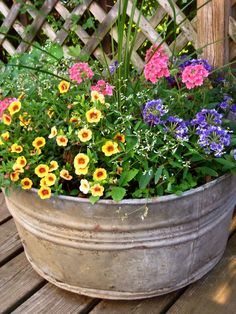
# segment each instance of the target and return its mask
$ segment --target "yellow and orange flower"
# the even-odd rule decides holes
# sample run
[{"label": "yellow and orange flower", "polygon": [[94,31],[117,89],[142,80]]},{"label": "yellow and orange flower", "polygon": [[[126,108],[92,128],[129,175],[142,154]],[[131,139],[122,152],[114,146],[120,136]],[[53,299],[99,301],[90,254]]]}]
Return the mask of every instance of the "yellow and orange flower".
[{"label": "yellow and orange flower", "polygon": [[6,132],[5,132],[1,134],[1,138],[5,141],[7,141],[9,139],[10,135],[8,131]]},{"label": "yellow and orange flower", "polygon": [[111,141],[107,141],[102,147],[102,151],[105,155],[106,156],[110,156],[119,152],[118,148],[118,144],[115,142]]},{"label": "yellow and orange flower", "polygon": [[33,184],[32,180],[28,178],[25,178],[21,180],[21,183],[22,189],[31,189]]},{"label": "yellow and orange flower", "polygon": [[19,180],[19,172],[12,172],[11,174],[10,172],[10,177],[11,181],[15,182]]},{"label": "yellow and orange flower", "polygon": [[84,167],[86,168],[76,168],[75,170],[75,174],[78,175],[86,175],[88,172],[88,167]]},{"label": "yellow and orange flower", "polygon": [[15,153],[13,152],[17,153],[21,153],[23,151],[23,147],[20,145],[16,144],[12,144],[10,149],[11,151],[11,152]]},{"label": "yellow and orange flower", "polygon": [[92,137],[92,131],[90,129],[85,128],[81,129],[78,133],[78,138],[79,138],[81,142],[85,142],[89,141]]},{"label": "yellow and orange flower", "polygon": [[55,112],[51,107],[47,112],[48,115],[50,119],[54,116]]},{"label": "yellow and orange flower", "polygon": [[60,171],[60,177],[64,179],[70,181],[68,180],[72,180],[73,177],[70,175],[68,170],[64,169]]},{"label": "yellow and orange flower", "polygon": [[94,171],[93,175],[93,179],[96,181],[101,181],[106,179],[107,177],[107,171],[103,168],[98,168]]},{"label": "yellow and orange flower", "polygon": [[22,167],[25,167],[27,163],[27,161],[25,157],[23,156],[21,156],[16,159],[16,164],[17,164]]},{"label": "yellow and orange flower", "polygon": [[15,172],[20,173],[24,173],[24,170],[22,166],[16,163],[15,163],[12,168],[14,171]]},{"label": "yellow and orange flower", "polygon": [[51,128],[51,132],[49,136],[47,137],[50,138],[54,138],[57,134],[58,133],[57,130],[56,126],[54,126]]},{"label": "yellow and orange flower", "polygon": [[35,149],[30,151],[30,154],[31,156],[36,155],[40,155],[42,152],[40,148],[36,149],[35,147]]},{"label": "yellow and orange flower", "polygon": [[89,162],[89,158],[86,154],[82,153],[79,153],[75,156],[74,161],[74,165],[75,169],[80,168],[86,168]]},{"label": "yellow and orange flower", "polygon": [[74,123],[80,123],[80,119],[78,117],[74,116],[72,116],[69,121],[69,122]]},{"label": "yellow and orange flower", "polygon": [[49,172],[51,172],[57,170],[59,166],[58,165],[57,161],[53,160],[50,162],[49,168]]},{"label": "yellow and orange flower", "polygon": [[68,140],[68,138],[66,136],[62,135],[61,136],[57,136],[56,139],[57,145],[60,146],[65,146],[63,147],[67,146]]},{"label": "yellow and orange flower", "polygon": [[80,186],[79,189],[83,194],[87,194],[88,193],[90,189],[90,185],[88,181],[86,179],[82,179],[80,182]]},{"label": "yellow and orange flower", "polygon": [[58,87],[59,91],[61,94],[65,93],[69,90],[70,86],[70,83],[67,81],[63,80],[59,83]]},{"label": "yellow and orange flower", "polygon": [[35,173],[39,178],[43,178],[44,177],[48,174],[49,170],[49,167],[48,166],[44,164],[42,164],[38,165],[35,169]]},{"label": "yellow and orange flower", "polygon": [[52,173],[48,173],[44,178],[46,184],[44,185],[49,186],[51,186],[55,184],[57,178],[56,175]]},{"label": "yellow and orange flower", "polygon": [[40,182],[40,186],[47,186],[46,181],[44,176],[43,178],[41,178]]},{"label": "yellow and orange flower", "polygon": [[47,199],[51,197],[51,189],[49,187],[45,186],[40,186],[42,187],[38,190],[38,194],[41,199]]},{"label": "yellow and orange flower", "polygon": [[100,120],[102,116],[102,115],[101,111],[97,109],[95,107],[86,112],[86,118],[89,123],[98,123]]},{"label": "yellow and orange flower", "polygon": [[94,184],[96,185],[93,185],[90,189],[92,196],[99,196],[99,197],[103,195],[104,189],[104,187],[103,186],[99,184]]},{"label": "yellow and orange flower", "polygon": [[35,147],[37,149],[44,147],[46,143],[46,141],[44,137],[37,137],[32,143],[33,147]]},{"label": "yellow and orange flower", "polygon": [[114,138],[114,140],[116,140],[122,143],[125,143],[125,135],[120,133],[117,133]]},{"label": "yellow and orange flower", "polygon": [[10,115],[4,114],[3,114],[2,118],[2,122],[6,125],[10,125],[12,121],[12,119]]},{"label": "yellow and orange flower", "polygon": [[100,93],[97,91],[92,91],[91,94],[91,101],[94,102],[98,101],[103,104],[105,103],[105,96],[101,93]]},{"label": "yellow and orange flower", "polygon": [[123,168],[121,167],[117,167],[116,172],[118,175],[121,175],[123,171]]},{"label": "yellow and orange flower", "polygon": [[8,110],[11,116],[20,111],[21,107],[21,102],[17,100],[15,101],[14,101],[9,105]]},{"label": "yellow and orange flower", "polygon": [[31,120],[28,116],[27,112],[23,113],[25,114],[19,116],[20,124],[22,126],[28,126]]}]

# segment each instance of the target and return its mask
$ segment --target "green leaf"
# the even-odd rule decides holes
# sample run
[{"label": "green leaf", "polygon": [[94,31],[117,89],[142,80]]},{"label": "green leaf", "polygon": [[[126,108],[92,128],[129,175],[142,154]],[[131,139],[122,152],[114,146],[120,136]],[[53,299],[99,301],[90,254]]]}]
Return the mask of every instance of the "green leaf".
[{"label": "green leaf", "polygon": [[232,168],[236,167],[236,163],[232,161],[224,159],[225,158],[216,158],[215,160],[219,163],[223,165],[224,166],[229,169]]},{"label": "green leaf", "polygon": [[91,196],[90,195],[89,200],[92,204],[94,204],[98,201],[100,197],[98,196]]},{"label": "green leaf", "polygon": [[62,59],[64,56],[63,48],[58,44],[53,44],[48,50],[48,52],[58,59]]},{"label": "green leaf", "polygon": [[153,171],[152,167],[151,169],[150,169],[143,174],[141,176],[139,180],[139,188],[141,189],[145,189],[147,185],[148,185],[154,174]]},{"label": "green leaf", "polygon": [[79,43],[78,45],[69,47],[68,50],[69,50],[69,54],[74,57],[79,57],[81,52],[81,49]]},{"label": "green leaf", "polygon": [[79,194],[79,190],[78,189],[74,189],[70,191],[70,195],[73,196],[77,196]]},{"label": "green leaf", "polygon": [[132,150],[137,143],[138,142],[138,138],[136,136],[132,135],[127,135],[126,138],[126,147],[127,151]]},{"label": "green leaf", "polygon": [[204,166],[200,167],[198,169],[203,175],[207,175],[215,177],[218,177],[218,173],[214,170],[208,167]]},{"label": "green leaf", "polygon": [[125,189],[121,187],[113,187],[111,191],[111,195],[113,200],[116,201],[121,201],[124,197],[126,193],[126,189]]},{"label": "green leaf", "polygon": [[165,167],[161,166],[157,169],[157,170],[155,174],[154,180],[155,184],[157,184],[162,174],[163,168]]},{"label": "green leaf", "polygon": [[119,180],[119,185],[123,186],[127,185],[129,181],[130,181],[138,174],[139,170],[137,169],[131,169],[133,170],[125,171],[121,174],[121,176]]}]

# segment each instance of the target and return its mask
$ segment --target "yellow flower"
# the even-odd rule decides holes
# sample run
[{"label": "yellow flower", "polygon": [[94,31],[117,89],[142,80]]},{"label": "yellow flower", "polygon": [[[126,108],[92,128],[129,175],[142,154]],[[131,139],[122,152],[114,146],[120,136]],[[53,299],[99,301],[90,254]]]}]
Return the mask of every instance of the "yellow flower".
[{"label": "yellow flower", "polygon": [[80,181],[80,185],[79,189],[83,194],[87,194],[89,192],[90,188],[89,182],[85,179],[83,179]]},{"label": "yellow flower", "polygon": [[23,156],[21,156],[16,159],[16,164],[20,165],[21,167],[25,167],[27,163],[27,162],[26,158]]},{"label": "yellow flower", "polygon": [[20,173],[24,173],[24,170],[22,166],[16,163],[15,163],[12,168],[14,171],[15,172]]},{"label": "yellow flower", "polygon": [[71,180],[73,177],[69,174],[68,170],[63,169],[63,170],[60,171],[60,177],[66,180]]},{"label": "yellow flower", "polygon": [[76,168],[75,170],[75,174],[78,175],[86,175],[88,172],[88,167],[84,167],[86,168]]},{"label": "yellow flower", "polygon": [[92,131],[90,129],[85,128],[81,129],[78,133],[78,138],[79,138],[81,142],[85,142],[89,141],[92,137]]},{"label": "yellow flower", "polygon": [[38,194],[41,199],[47,199],[51,197],[51,189],[49,187],[45,186],[40,186],[42,187],[38,190]]},{"label": "yellow flower", "polygon": [[59,166],[58,165],[57,161],[54,161],[54,160],[50,162],[49,171],[50,172],[57,170]]},{"label": "yellow flower", "polygon": [[12,120],[11,116],[7,115],[8,114],[3,114],[2,119],[3,123],[6,125],[10,125],[12,121]]},{"label": "yellow flower", "polygon": [[38,149],[45,146],[46,142],[46,141],[44,137],[38,137],[32,142],[33,148],[34,146],[37,150]]},{"label": "yellow flower", "polygon": [[82,153],[80,153],[76,155],[74,159],[74,165],[75,169],[80,168],[86,168],[89,162],[89,158],[86,154]]},{"label": "yellow flower", "polygon": [[28,178],[25,178],[21,180],[22,189],[31,189],[33,184],[32,180]]},{"label": "yellow flower", "polygon": [[17,172],[12,172],[14,173],[10,173],[10,177],[11,181],[15,182],[19,180],[19,173]]},{"label": "yellow flower", "polygon": [[46,177],[42,178],[41,178],[40,182],[40,186],[47,186],[45,178]]},{"label": "yellow flower", "polygon": [[11,116],[12,115],[13,115],[19,111],[20,111],[21,107],[21,102],[17,100],[15,101],[14,101],[9,105],[8,110]]},{"label": "yellow flower", "polygon": [[57,136],[56,139],[57,145],[60,146],[65,146],[63,147],[67,146],[68,140],[66,136],[60,135],[62,136]]},{"label": "yellow flower", "polygon": [[56,180],[56,175],[52,173],[48,173],[44,178],[46,185],[47,186],[51,186],[55,184]]},{"label": "yellow flower", "polygon": [[104,95],[100,93],[97,91],[92,91],[91,94],[91,101],[94,102],[98,101],[103,104],[105,103],[105,99]]},{"label": "yellow flower", "polygon": [[118,175],[121,175],[123,171],[123,168],[121,167],[117,167],[116,172]]},{"label": "yellow flower", "polygon": [[30,154],[31,156],[36,155],[40,155],[42,151],[41,150],[40,148],[36,148],[38,149],[34,148],[36,149],[30,151]]},{"label": "yellow flower", "polygon": [[103,168],[97,168],[93,174],[93,179],[96,181],[101,181],[106,179],[107,177],[107,173],[105,169]]},{"label": "yellow flower", "polygon": [[97,110],[99,109],[93,108],[91,109],[90,110],[86,112],[86,118],[89,123],[98,123],[100,120],[102,116],[101,111]]},{"label": "yellow flower", "polygon": [[111,141],[107,141],[102,147],[102,151],[105,155],[106,156],[110,156],[120,151],[118,149],[118,144],[115,142]]},{"label": "yellow flower", "polygon": [[99,197],[103,195],[104,189],[104,187],[99,184],[94,184],[96,185],[93,185],[90,189],[92,196],[99,196]]},{"label": "yellow flower", "polygon": [[49,167],[48,166],[44,164],[42,164],[38,165],[35,169],[35,173],[39,178],[43,178],[44,177],[48,174],[49,170]]},{"label": "yellow flower", "polygon": [[65,93],[69,90],[70,84],[70,83],[64,80],[63,80],[59,83],[58,88],[61,94]]},{"label": "yellow flower", "polygon": [[4,144],[2,140],[0,138],[0,145],[3,145]]},{"label": "yellow flower", "polygon": [[53,109],[51,107],[47,112],[48,115],[50,119],[53,117],[55,113]]},{"label": "yellow flower", "polygon": [[11,152],[15,153],[13,152],[17,153],[21,153],[23,151],[23,147],[20,145],[16,144],[12,144],[10,149],[11,151]]},{"label": "yellow flower", "polygon": [[117,133],[114,138],[116,140],[122,143],[125,143],[125,135],[120,133]]},{"label": "yellow flower", "polygon": [[72,116],[69,121],[69,122],[74,123],[80,123],[80,119],[78,117],[74,116]]},{"label": "yellow flower", "polygon": [[8,131],[3,133],[2,132],[1,136],[5,142],[6,141],[9,139],[10,135]]},{"label": "yellow flower", "polygon": [[56,136],[57,134],[57,130],[56,126],[54,126],[51,128],[51,132],[49,136],[48,137],[48,138],[52,138]]},{"label": "yellow flower", "polygon": [[31,120],[28,116],[27,118],[27,112],[23,113],[25,114],[19,116],[20,124],[21,126],[25,126],[29,125],[29,124]]}]

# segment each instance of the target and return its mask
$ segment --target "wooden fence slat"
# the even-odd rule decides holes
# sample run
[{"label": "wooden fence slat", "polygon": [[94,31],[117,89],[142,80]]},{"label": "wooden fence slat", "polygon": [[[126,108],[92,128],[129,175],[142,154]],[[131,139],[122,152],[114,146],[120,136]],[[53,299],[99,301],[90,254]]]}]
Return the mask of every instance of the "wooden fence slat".
[{"label": "wooden fence slat", "polygon": [[[39,31],[48,15],[54,7],[58,1],[59,0],[46,0],[41,8],[38,13],[37,16],[33,22],[30,26],[30,31],[27,32],[23,38],[24,40],[28,42],[32,42],[38,31]],[[16,51],[18,53],[25,52],[29,47],[29,45],[27,43],[23,42],[21,42]]]},{"label": "wooden fence slat", "polygon": [[[19,3],[14,3],[11,9],[3,22],[1,26],[4,30],[4,33],[7,33],[13,24],[16,19],[21,7],[21,4]],[[5,36],[6,35],[0,34],[0,46],[4,40]],[[2,0],[1,3],[2,5]]]},{"label": "wooden fence slat", "polygon": [[36,273],[32,268],[26,258],[23,252],[16,257],[0,268],[0,287],[1,303],[0,308],[3,313],[10,313],[12,307],[23,299],[38,287],[46,281],[38,275]]},{"label": "wooden fence slat", "polygon": [[[61,45],[62,45],[69,34],[69,31],[72,25],[73,25],[72,18],[74,16],[79,16],[83,15],[83,14],[89,6],[90,4],[93,0],[85,0],[84,3],[81,4],[76,7],[68,17],[65,22],[62,28],[58,33],[55,41]],[[58,7],[61,8],[62,10],[62,7]]]},{"label": "wooden fence slat", "polygon": [[2,225],[0,227],[0,264],[4,263],[7,259],[20,249],[22,248],[21,242],[13,219],[10,219],[10,220],[6,222]]}]

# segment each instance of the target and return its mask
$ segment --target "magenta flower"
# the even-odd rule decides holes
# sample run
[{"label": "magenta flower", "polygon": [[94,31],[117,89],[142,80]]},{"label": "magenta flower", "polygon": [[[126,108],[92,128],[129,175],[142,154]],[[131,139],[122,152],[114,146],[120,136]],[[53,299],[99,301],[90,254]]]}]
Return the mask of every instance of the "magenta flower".
[{"label": "magenta flower", "polygon": [[69,69],[70,79],[77,81],[78,85],[79,84],[83,81],[88,78],[92,78],[94,74],[90,67],[89,67],[87,63],[84,63],[80,62],[82,63],[77,63],[75,64]]},{"label": "magenta flower", "polygon": [[113,89],[114,87],[110,85],[103,80],[98,80],[97,84],[95,86],[91,86],[91,90],[93,91],[97,91],[102,94],[105,95],[112,96],[113,94]]},{"label": "magenta flower", "polygon": [[202,64],[198,64],[196,65],[190,65],[185,67],[182,73],[182,82],[186,84],[187,89],[191,89],[197,86],[201,86],[203,84],[204,78],[208,77],[209,73]]},{"label": "magenta flower", "polygon": [[146,54],[145,60],[147,63],[144,68],[144,73],[145,79],[151,81],[153,84],[157,82],[161,77],[169,77],[170,73],[168,67],[168,57],[164,52],[162,48],[157,49],[155,45],[149,49]]},{"label": "magenta flower", "polygon": [[6,98],[2,100],[0,100],[0,117],[1,119],[4,112],[9,106],[12,102],[18,100],[15,98]]}]

